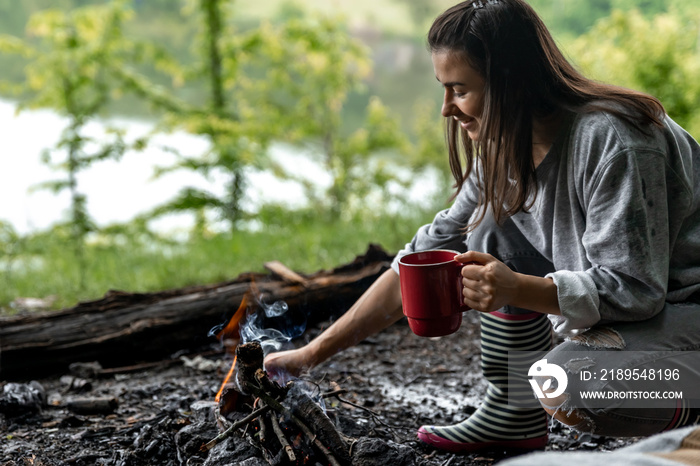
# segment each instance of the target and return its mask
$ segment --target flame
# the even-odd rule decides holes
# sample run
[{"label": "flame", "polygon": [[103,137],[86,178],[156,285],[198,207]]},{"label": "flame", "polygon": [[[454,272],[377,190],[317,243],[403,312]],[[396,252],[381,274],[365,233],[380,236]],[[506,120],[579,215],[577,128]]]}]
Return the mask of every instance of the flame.
[{"label": "flame", "polygon": [[[217,338],[223,341],[226,347],[227,353],[234,352],[234,358],[232,364],[215,397],[215,401],[219,402],[223,392],[226,386],[234,373],[236,363],[235,348],[240,337],[239,328],[239,324],[243,317],[245,316],[248,305],[250,290],[244,295],[238,308],[224,328],[216,334]],[[227,339],[236,339],[236,345],[227,346],[225,340]]]},{"label": "flame", "polygon": [[215,402],[219,402],[224,389],[228,382],[234,372],[234,369],[236,364],[237,356],[234,356],[234,359],[232,364],[220,388],[215,397]]},{"label": "flame", "polygon": [[237,338],[240,336],[239,331],[239,324],[245,314],[248,304],[249,296],[250,292],[246,292],[243,297],[237,310],[223,329],[216,334],[216,337],[221,340],[228,338]]}]

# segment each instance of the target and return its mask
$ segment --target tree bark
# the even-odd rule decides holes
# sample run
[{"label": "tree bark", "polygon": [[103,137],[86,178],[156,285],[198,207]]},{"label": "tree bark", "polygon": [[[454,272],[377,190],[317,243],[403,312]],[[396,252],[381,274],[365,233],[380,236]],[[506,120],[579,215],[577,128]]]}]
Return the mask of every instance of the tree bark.
[{"label": "tree bark", "polygon": [[[207,333],[214,327],[227,322],[239,307],[244,297],[253,285],[264,302],[285,301],[290,310],[302,310],[307,316],[308,326],[339,316],[389,267],[391,259],[380,247],[371,244],[367,252],[350,263],[329,271],[320,271],[310,275],[268,274],[246,273],[229,282],[150,293],[131,293],[110,290],[101,300],[80,303],[74,307],[58,311],[4,317],[0,317],[0,380],[27,379],[64,373],[72,362],[99,361],[105,368],[164,359],[177,352],[194,350],[217,341]],[[279,269],[281,264],[275,263],[271,270]]]}]

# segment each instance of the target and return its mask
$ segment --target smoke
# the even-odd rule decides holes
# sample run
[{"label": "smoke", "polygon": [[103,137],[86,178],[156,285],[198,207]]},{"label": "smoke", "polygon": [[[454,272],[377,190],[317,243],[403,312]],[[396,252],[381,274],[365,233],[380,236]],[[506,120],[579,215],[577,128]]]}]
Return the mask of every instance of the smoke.
[{"label": "smoke", "polygon": [[293,348],[292,340],[302,335],[306,329],[307,321],[305,312],[290,310],[286,302],[280,300],[270,304],[265,303],[261,298],[257,299],[259,310],[252,306],[248,310],[245,320],[240,325],[241,343],[256,341],[260,343],[266,356],[269,353]]}]

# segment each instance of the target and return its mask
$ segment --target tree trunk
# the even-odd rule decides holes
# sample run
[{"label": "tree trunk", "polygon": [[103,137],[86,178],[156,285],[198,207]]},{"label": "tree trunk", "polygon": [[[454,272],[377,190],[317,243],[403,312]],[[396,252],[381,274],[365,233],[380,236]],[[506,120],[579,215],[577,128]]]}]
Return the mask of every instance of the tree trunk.
[{"label": "tree trunk", "polygon": [[344,312],[390,264],[391,258],[379,247],[371,245],[366,254],[356,258],[353,262],[330,271],[320,271],[311,275],[301,275],[286,269],[278,262],[269,263],[269,274],[246,273],[229,282],[150,293],[129,293],[111,290],[100,300],[80,303],[74,307],[58,311],[6,317],[0,317],[0,380],[37,378],[65,372],[71,362],[99,361],[104,368],[164,359],[177,352],[197,349],[217,341],[207,333],[214,327],[227,322],[239,307],[245,295],[253,287],[260,295],[254,305],[259,306],[259,302],[285,301],[291,311],[305,311],[308,326],[335,317]]}]

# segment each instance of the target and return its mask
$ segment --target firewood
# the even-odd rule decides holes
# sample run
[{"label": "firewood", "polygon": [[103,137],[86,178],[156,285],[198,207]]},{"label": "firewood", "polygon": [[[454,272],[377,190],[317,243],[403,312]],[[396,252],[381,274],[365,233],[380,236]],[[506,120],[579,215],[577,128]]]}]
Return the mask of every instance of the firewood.
[{"label": "firewood", "polygon": [[[263,358],[263,351],[259,342],[250,342],[237,347],[236,356],[239,365],[236,378],[239,388],[246,393],[259,397],[262,403],[291,421],[298,427],[314,446],[326,459],[332,466],[339,466],[351,463],[346,448],[335,427],[320,408],[314,409],[312,400],[300,394],[288,402],[293,406],[291,410],[282,404],[281,400],[289,396],[290,390],[281,387],[275,382],[269,379],[262,368]],[[313,424],[316,428],[312,430],[308,424]]]},{"label": "firewood", "polygon": [[286,438],[282,430],[278,420],[277,415],[270,416],[273,430],[277,437],[291,464],[296,463],[296,456],[293,449]]},{"label": "firewood", "polygon": [[292,407],[291,412],[298,418],[304,420],[306,425],[313,426],[312,431],[314,436],[318,438],[322,444],[328,448],[343,464],[349,464],[350,460],[347,447],[342,439],[335,426],[318,404],[304,393],[295,392],[294,396],[288,396],[286,401]]},{"label": "firewood", "polygon": [[244,418],[234,423],[227,429],[205,444],[200,447],[200,451],[204,452],[208,451],[219,443],[232,435],[239,428],[247,426],[250,422],[266,412],[270,409],[268,405],[252,412]]},{"label": "firewood", "polygon": [[[257,420],[258,424],[258,431],[259,443],[263,446],[265,445],[267,438],[266,416],[259,416]],[[262,407],[266,406],[264,402],[259,401],[259,406]]]},{"label": "firewood", "polygon": [[298,273],[291,270],[285,265],[278,261],[271,261],[264,264],[265,268],[274,274],[287,281],[291,283],[296,283],[306,287],[308,284],[308,280]]},{"label": "firewood", "polygon": [[261,345],[257,342],[250,342],[250,343],[239,345],[236,349],[236,361],[237,369],[236,378],[237,386],[242,393],[247,394],[254,394],[258,396],[252,384],[256,384],[255,377],[255,372],[263,367],[264,354]]},{"label": "firewood", "polygon": [[[342,464],[337,460],[333,454],[309,428],[300,420],[292,415],[292,418],[297,425],[303,432],[312,442],[317,449],[322,453],[331,466],[342,466]],[[345,464],[350,464],[348,463],[342,463]]]}]

